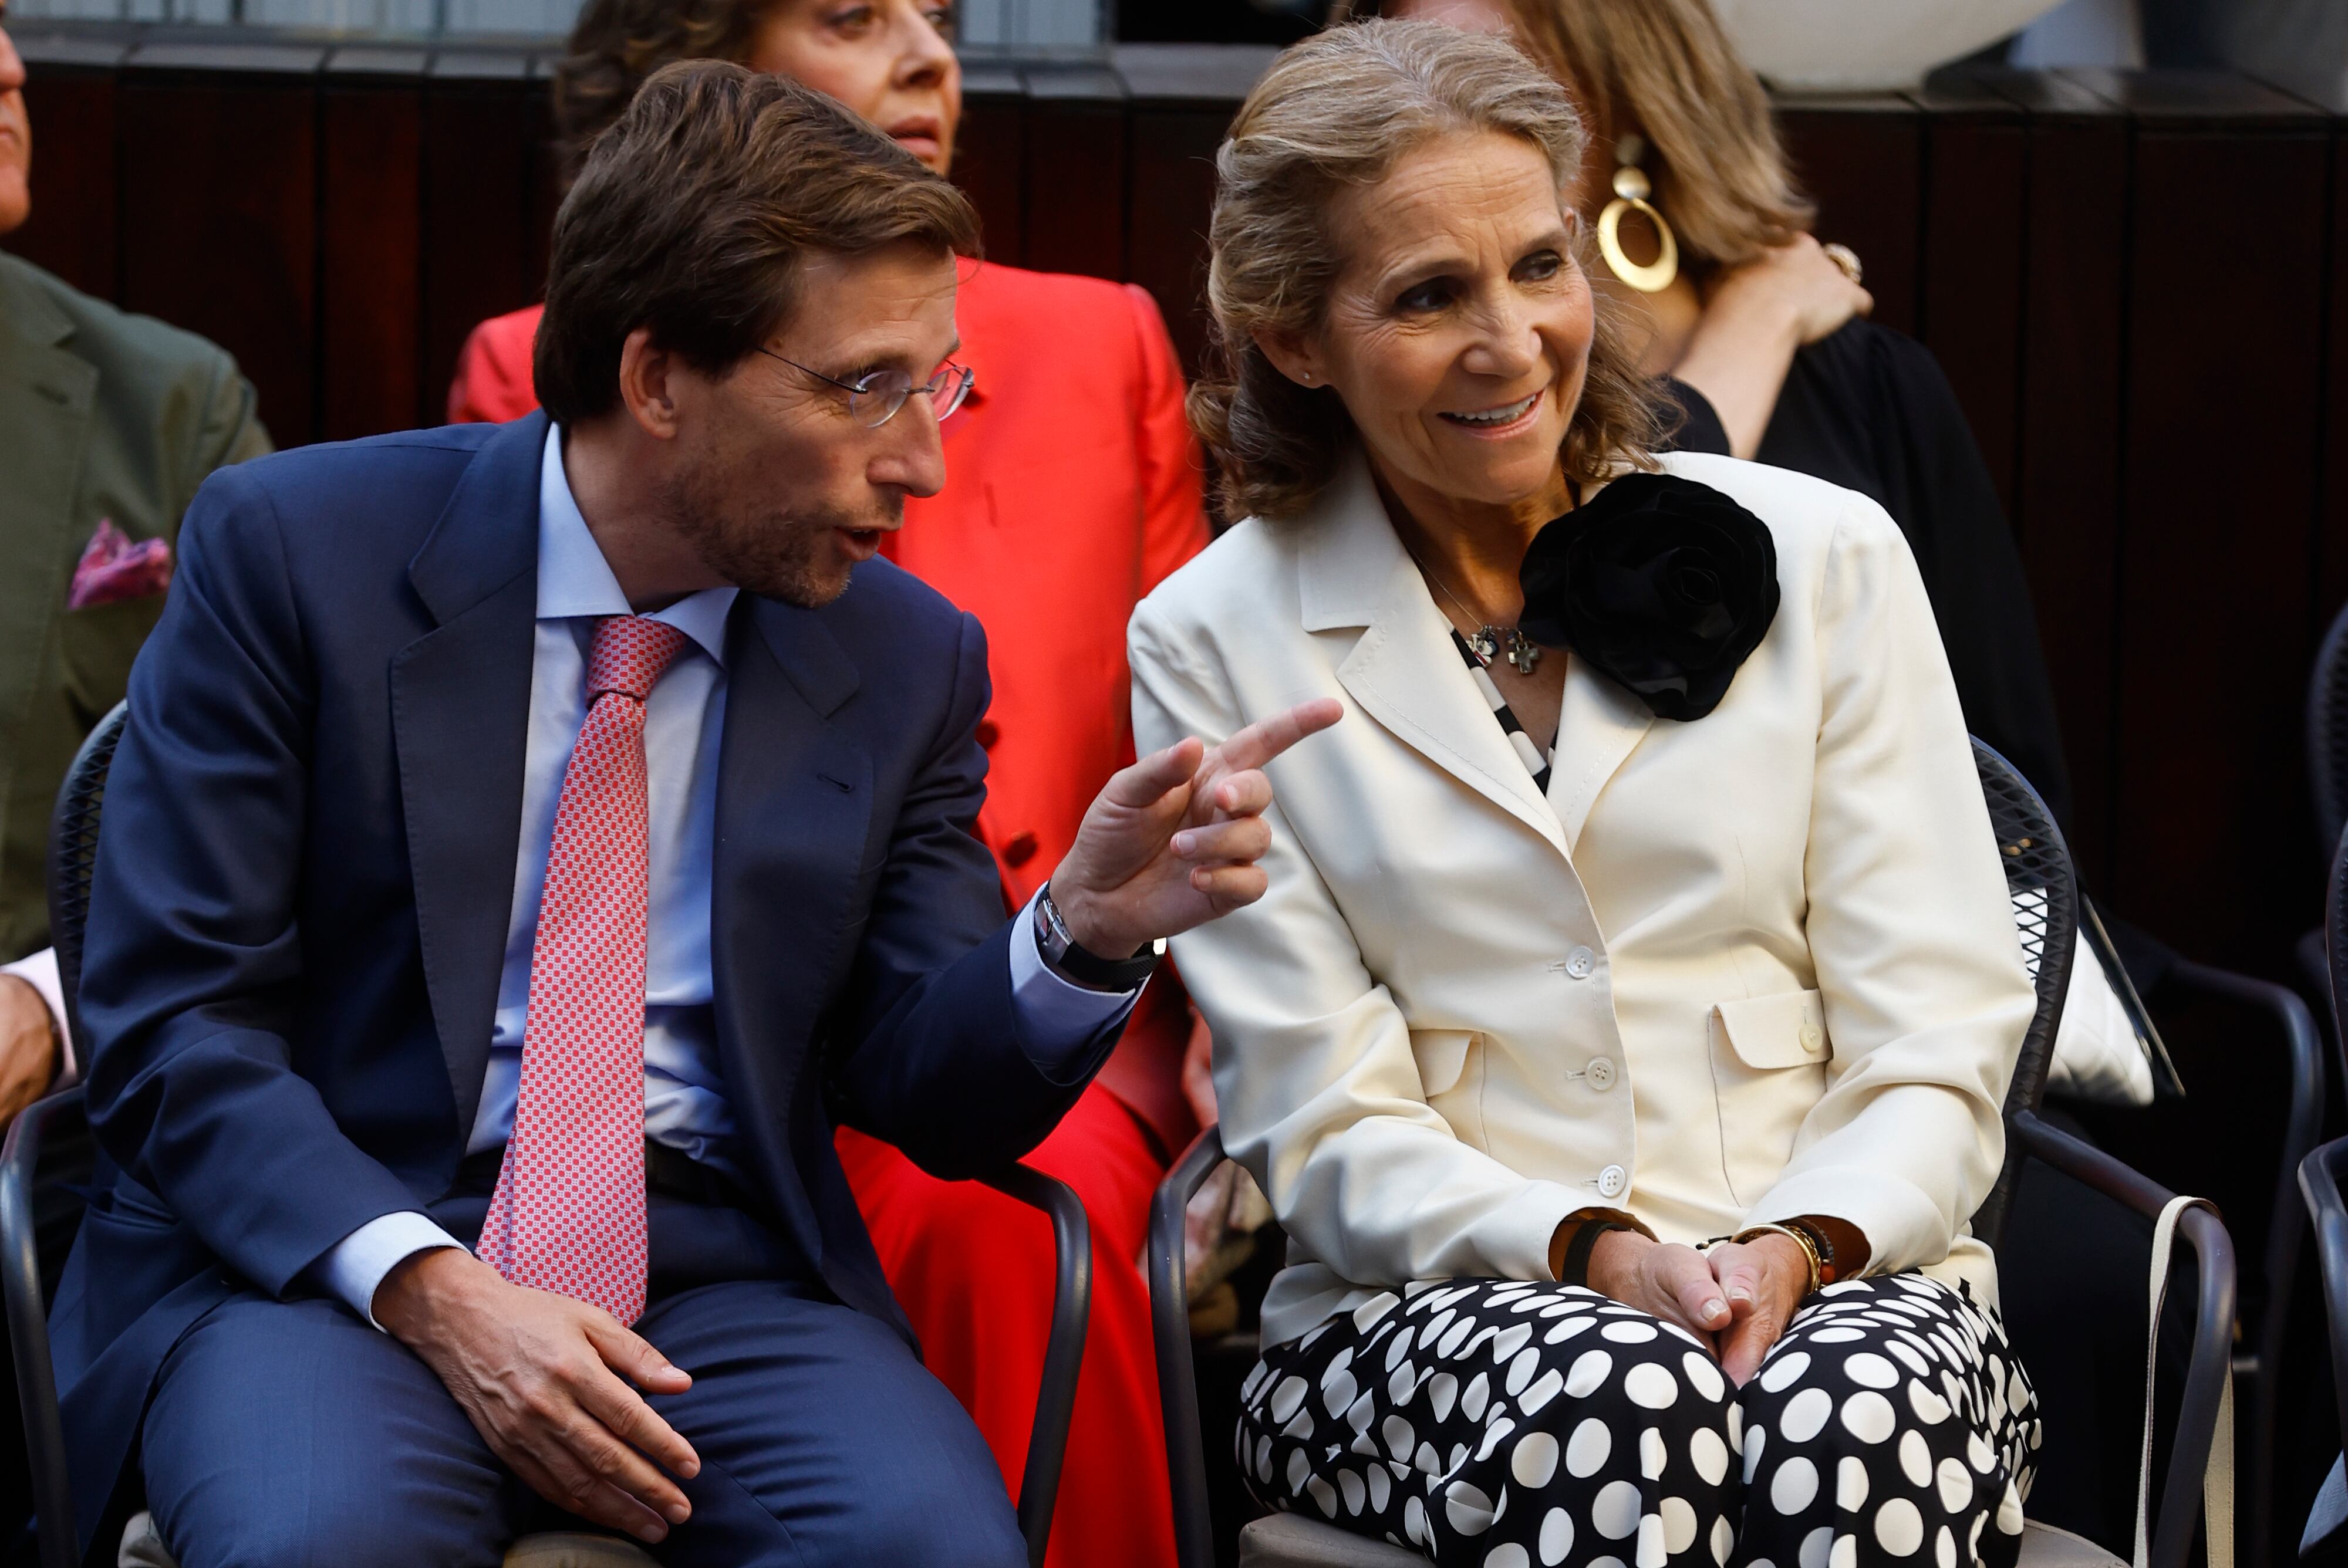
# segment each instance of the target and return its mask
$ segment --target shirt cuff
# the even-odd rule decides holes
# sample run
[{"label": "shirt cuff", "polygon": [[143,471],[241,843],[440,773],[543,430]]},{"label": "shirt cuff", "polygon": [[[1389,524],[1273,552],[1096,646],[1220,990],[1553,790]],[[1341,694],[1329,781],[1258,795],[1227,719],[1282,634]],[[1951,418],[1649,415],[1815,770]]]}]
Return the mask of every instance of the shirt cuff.
[{"label": "shirt cuff", "polygon": [[0,975],[15,976],[31,985],[41,996],[50,1014],[59,1043],[59,1063],[51,1085],[52,1090],[67,1087],[77,1080],[77,1065],[64,1003],[56,954],[54,948],[42,949],[16,962],[0,967]]},{"label": "shirt cuff", "polygon": [[446,1247],[463,1249],[461,1244],[421,1213],[403,1211],[382,1215],[357,1228],[331,1249],[316,1267],[323,1285],[376,1328],[383,1327],[372,1313],[372,1303],[379,1285],[394,1267],[417,1253]]},{"label": "shirt cuff", "polygon": [[1035,907],[1044,889],[1039,888],[1015,917],[1008,950],[1014,1018],[1028,1058],[1049,1081],[1066,1082],[1076,1076],[1089,1052],[1105,1032],[1121,1024],[1139,999],[1143,987],[1121,993],[1102,992],[1073,983],[1046,966],[1037,946],[1035,932]]}]

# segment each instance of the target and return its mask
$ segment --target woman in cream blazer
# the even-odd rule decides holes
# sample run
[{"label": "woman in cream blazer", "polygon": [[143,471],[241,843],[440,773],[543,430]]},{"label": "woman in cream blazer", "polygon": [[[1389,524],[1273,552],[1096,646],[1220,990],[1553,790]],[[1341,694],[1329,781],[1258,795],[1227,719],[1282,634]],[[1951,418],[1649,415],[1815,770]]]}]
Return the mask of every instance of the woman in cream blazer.
[{"label": "woman in cream blazer", "polygon": [[[1365,23],[1299,46],[1258,87],[1222,152],[1212,295],[1231,365],[1192,405],[1239,497],[1282,507],[1235,528],[1142,602],[1129,631],[1138,745],[1221,736],[1313,696],[1335,697],[1345,721],[1268,766],[1278,794],[1262,901],[1174,943],[1186,982],[1213,1028],[1225,1146],[1262,1182],[1291,1243],[1263,1309],[1265,1358],[1247,1385],[1239,1457],[1261,1499],[1418,1547],[1442,1564],[1742,1563],[1824,1568],[1930,1558],[2011,1568],[2037,1434],[2028,1387],[1996,1324],[1993,1259],[1965,1230],[2003,1158],[2001,1104],[2034,1001],[1952,680],[1916,568],[1897,528],[1874,502],[1817,480],[1722,457],[1602,451],[1605,420],[1635,430],[1606,324],[1558,291],[1579,283],[1507,250],[1484,281],[1475,247],[1515,243],[1472,178],[1479,159],[1569,178],[1578,149],[1569,105],[1505,44],[1422,23]],[[1561,461],[1595,466],[1580,507],[1642,466],[1756,518],[1774,548],[1777,609],[1715,708],[1673,719],[1569,652],[1550,759],[1496,720],[1498,660],[1466,658],[1459,595],[1404,538],[1433,538],[1445,477],[1485,500],[1508,483],[1506,435],[1551,398],[1579,400]],[[1304,261],[1279,251],[1282,214],[1322,202],[1301,233],[1362,231],[1364,251],[1465,245],[1437,288],[1409,271],[1344,292],[1385,253],[1332,258],[1318,323],[1282,336]],[[1386,407],[1414,361],[1457,340],[1441,387],[1555,362],[1550,384],[1488,415]],[[1320,473],[1307,457],[1315,418],[1332,433]]]}]

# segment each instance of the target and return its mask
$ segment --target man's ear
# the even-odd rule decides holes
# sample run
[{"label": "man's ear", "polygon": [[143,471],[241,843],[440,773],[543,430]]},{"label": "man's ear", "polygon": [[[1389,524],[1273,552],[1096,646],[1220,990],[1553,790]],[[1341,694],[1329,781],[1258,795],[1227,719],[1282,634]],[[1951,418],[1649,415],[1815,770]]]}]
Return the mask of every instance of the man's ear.
[{"label": "man's ear", "polygon": [[1318,343],[1297,333],[1261,331],[1253,334],[1255,343],[1280,374],[1300,385],[1311,387],[1329,384],[1325,365]]},{"label": "man's ear", "polygon": [[645,433],[660,439],[674,439],[679,429],[675,382],[685,368],[679,357],[656,344],[648,327],[639,327],[630,333],[623,344],[618,379],[621,399],[629,415]]}]

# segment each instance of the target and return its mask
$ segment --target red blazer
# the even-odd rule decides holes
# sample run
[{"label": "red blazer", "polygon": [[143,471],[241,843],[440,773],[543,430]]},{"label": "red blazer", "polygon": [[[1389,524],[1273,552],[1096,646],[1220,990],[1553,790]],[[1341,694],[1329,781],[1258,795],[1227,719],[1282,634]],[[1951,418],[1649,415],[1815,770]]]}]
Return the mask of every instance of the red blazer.
[{"label": "red blazer", "polygon": [[[1159,313],[1143,289],[1091,279],[966,261],[957,300],[962,363],[977,372],[973,395],[942,429],[948,481],[938,497],[907,503],[907,528],[888,538],[888,554],[980,620],[987,633],[994,701],[979,732],[993,764],[979,831],[995,855],[1011,907],[1022,905],[1070,846],[1085,809],[1112,773],[1133,758],[1125,629],[1137,602],[1208,542],[1200,459],[1183,416],[1184,380]],[[1189,1012],[1177,985],[1154,984],[1101,1081],[1144,1117],[1173,1153],[1195,1132],[1178,1080]],[[467,340],[448,396],[449,420],[507,421],[536,406],[530,364],[541,306],[482,322]]]}]

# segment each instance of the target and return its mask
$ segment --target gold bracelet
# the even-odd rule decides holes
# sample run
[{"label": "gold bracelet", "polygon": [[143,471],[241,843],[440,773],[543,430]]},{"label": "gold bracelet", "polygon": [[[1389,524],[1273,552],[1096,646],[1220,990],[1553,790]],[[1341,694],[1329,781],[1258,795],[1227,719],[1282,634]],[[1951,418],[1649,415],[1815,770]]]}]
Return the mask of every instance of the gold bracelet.
[{"label": "gold bracelet", "polygon": [[1807,1264],[1808,1277],[1805,1296],[1817,1292],[1823,1284],[1823,1260],[1813,1240],[1797,1227],[1774,1223],[1750,1226],[1730,1236],[1731,1243],[1741,1245],[1764,1235],[1783,1235],[1794,1241],[1802,1253]]}]

